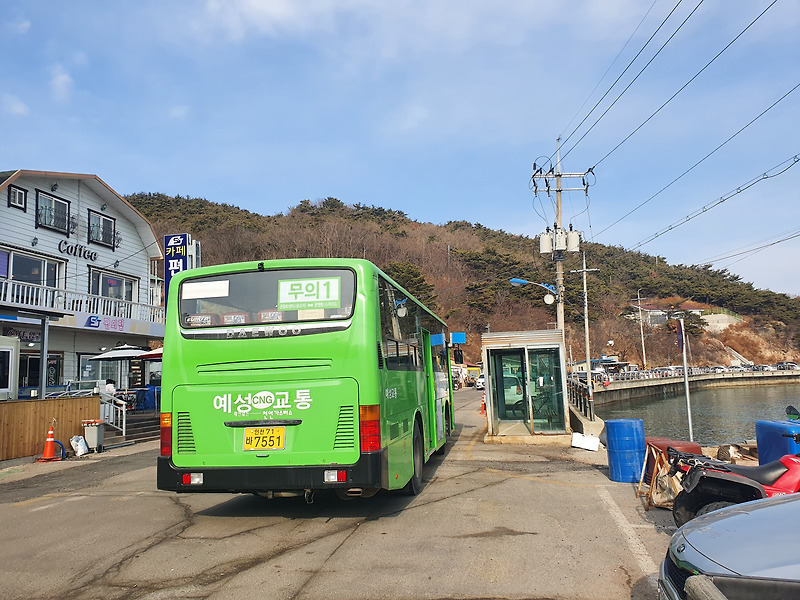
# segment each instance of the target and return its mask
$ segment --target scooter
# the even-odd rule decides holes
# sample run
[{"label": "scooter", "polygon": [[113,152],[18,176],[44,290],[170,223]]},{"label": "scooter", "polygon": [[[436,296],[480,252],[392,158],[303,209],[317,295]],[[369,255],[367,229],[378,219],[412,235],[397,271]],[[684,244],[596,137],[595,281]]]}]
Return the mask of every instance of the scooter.
[{"label": "scooter", "polygon": [[[775,461],[760,466],[746,466],[732,464],[695,454],[678,451],[672,447],[667,447],[667,454],[670,464],[669,477],[675,476],[679,471],[683,473],[681,481],[682,490],[673,501],[673,518],[678,527],[698,516],[729,506],[762,498],[800,492],[800,455],[786,455]],[[783,434],[784,437],[792,437],[796,443],[800,443],[800,434]]]}]

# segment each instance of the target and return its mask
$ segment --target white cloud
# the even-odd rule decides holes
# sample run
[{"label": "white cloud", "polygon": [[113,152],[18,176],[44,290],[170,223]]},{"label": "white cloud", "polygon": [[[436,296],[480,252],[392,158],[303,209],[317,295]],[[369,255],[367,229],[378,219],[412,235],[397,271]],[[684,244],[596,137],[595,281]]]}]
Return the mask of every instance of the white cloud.
[{"label": "white cloud", "polygon": [[170,118],[177,119],[183,119],[188,115],[189,111],[189,107],[185,105],[179,106],[174,106],[170,108],[169,113]]},{"label": "white cloud", "polygon": [[6,23],[4,29],[12,34],[21,35],[25,35],[29,30],[31,26],[31,22],[28,20],[20,20],[18,21]]},{"label": "white cloud", "polygon": [[62,65],[58,64],[53,67],[50,85],[54,98],[58,101],[65,101],[69,96],[72,87],[73,81],[70,75]]},{"label": "white cloud", "polygon": [[389,121],[384,128],[385,132],[391,134],[403,134],[415,132],[422,128],[429,119],[430,115],[430,111],[425,107],[418,104],[414,104],[403,107],[390,117]]},{"label": "white cloud", "polygon": [[439,52],[476,46],[488,41],[504,45],[520,44],[536,32],[546,32],[555,26],[586,36],[587,24],[594,38],[617,38],[629,30],[629,26],[641,17],[644,9],[634,0],[584,0],[567,14],[559,6],[525,0],[505,0],[501,7],[481,0],[446,0],[433,3],[426,0],[410,0],[399,4],[380,0],[287,0],[206,0],[205,12],[195,17],[193,23],[196,33],[208,34],[209,30],[223,30],[229,38],[238,41],[249,36],[285,36],[312,34],[322,46],[329,46],[336,41],[319,33],[346,36],[359,47],[364,56],[376,58],[408,53]]},{"label": "white cloud", "polygon": [[75,66],[80,67],[84,67],[88,66],[89,61],[86,52],[78,51],[73,54],[72,58],[72,62]]},{"label": "white cloud", "polygon": [[206,14],[201,16],[195,23],[200,29],[215,28],[222,28],[232,40],[240,40],[252,32],[273,35],[280,33],[298,33],[331,29],[337,13],[349,11],[356,7],[370,4],[365,0],[342,0],[334,3],[329,0],[307,0],[301,3],[290,0],[207,0],[206,5]]},{"label": "white cloud", "polygon": [[2,111],[6,114],[20,116],[28,115],[29,110],[26,104],[19,98],[11,94],[4,93],[0,98],[0,106],[2,106]]}]

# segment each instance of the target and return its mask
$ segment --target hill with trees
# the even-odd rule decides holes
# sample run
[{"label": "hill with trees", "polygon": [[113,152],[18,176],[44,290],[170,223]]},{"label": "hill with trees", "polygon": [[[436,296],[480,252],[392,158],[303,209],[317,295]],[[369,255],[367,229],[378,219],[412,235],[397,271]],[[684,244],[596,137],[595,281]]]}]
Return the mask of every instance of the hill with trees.
[{"label": "hill with trees", "polygon": [[[542,303],[543,290],[536,286],[512,287],[508,281],[512,276],[543,283],[555,282],[555,266],[551,259],[538,253],[538,239],[506,233],[462,220],[439,224],[414,222],[402,211],[358,204],[350,206],[333,197],[313,202],[305,199],[284,214],[267,216],[203,199],[142,192],[125,198],[151,222],[157,236],[187,232],[202,242],[204,265],[295,257],[352,257],[369,259],[446,319],[452,331],[467,332],[466,358],[470,361],[480,361],[480,335],[485,332],[551,328],[555,321],[555,308]],[[613,353],[623,359],[642,365],[640,328],[633,310],[637,296],[669,309],[672,317],[684,317],[691,336],[689,345],[694,365],[730,364],[727,345],[755,362],[771,363],[800,357],[800,299],[754,287],[726,270],[715,270],[709,265],[671,265],[662,257],[594,243],[583,243],[588,268],[600,269],[587,275],[592,357]],[[567,350],[577,362],[584,358],[582,277],[569,271],[581,269],[580,256],[568,255],[564,264]],[[664,326],[645,329],[645,339],[648,367],[680,362],[672,320]],[[714,335],[703,330],[698,318],[679,309],[688,301],[698,305],[728,309],[745,317],[745,322]]]}]

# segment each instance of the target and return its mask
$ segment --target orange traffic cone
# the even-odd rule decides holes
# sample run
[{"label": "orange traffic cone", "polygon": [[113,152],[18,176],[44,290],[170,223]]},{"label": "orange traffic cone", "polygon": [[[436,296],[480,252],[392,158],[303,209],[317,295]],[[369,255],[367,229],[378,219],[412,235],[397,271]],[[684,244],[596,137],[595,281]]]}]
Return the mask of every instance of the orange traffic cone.
[{"label": "orange traffic cone", "polygon": [[482,396],[481,407],[480,415],[484,415],[486,414],[485,397],[485,391]]},{"label": "orange traffic cone", "polygon": [[55,452],[55,447],[54,430],[52,426],[50,426],[46,441],[44,452],[41,458],[36,462],[45,462],[61,460],[60,456],[56,457]]}]

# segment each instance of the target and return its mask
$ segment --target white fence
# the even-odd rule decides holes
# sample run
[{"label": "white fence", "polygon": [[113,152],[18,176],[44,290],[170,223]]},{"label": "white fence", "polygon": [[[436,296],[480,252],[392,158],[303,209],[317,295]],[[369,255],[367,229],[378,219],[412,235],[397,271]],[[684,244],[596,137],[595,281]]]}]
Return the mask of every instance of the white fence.
[{"label": "white fence", "polygon": [[0,302],[22,308],[32,308],[52,310],[62,310],[66,312],[81,312],[125,318],[154,323],[164,323],[164,308],[160,306],[130,302],[118,299],[70,291],[45,286],[4,279],[0,281]]}]

